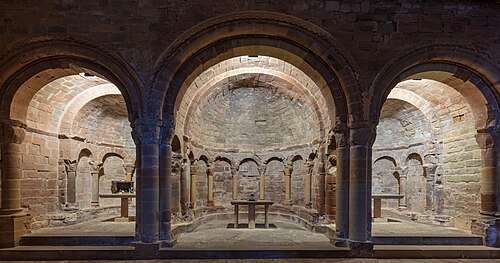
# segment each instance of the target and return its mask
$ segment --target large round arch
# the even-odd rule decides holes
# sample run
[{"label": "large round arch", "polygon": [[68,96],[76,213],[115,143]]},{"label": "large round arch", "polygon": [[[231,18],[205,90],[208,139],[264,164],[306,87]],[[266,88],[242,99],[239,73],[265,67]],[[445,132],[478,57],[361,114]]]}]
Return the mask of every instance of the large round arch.
[{"label": "large round arch", "polygon": [[168,119],[170,115],[174,115],[176,110],[179,96],[183,96],[188,83],[204,70],[226,59],[238,56],[255,54],[273,57],[283,60],[297,67],[316,81],[327,101],[330,114],[334,115],[337,122],[347,123],[347,114],[360,116],[361,112],[359,100],[359,82],[357,78],[359,71],[353,58],[324,30],[305,21],[282,14],[265,12],[242,12],[229,14],[212,19],[186,32],[167,48],[157,62],[153,79],[153,91],[150,96],[161,95],[165,97],[162,108],[164,112],[157,112],[160,105],[153,105],[148,109],[156,114],[162,114],[164,119]]},{"label": "large round arch", "polygon": [[[429,71],[436,71],[449,73],[465,81],[469,81],[476,86],[495,112],[490,112],[488,117],[494,117],[491,115],[498,112],[500,85],[500,61],[493,61],[492,57],[481,51],[476,48],[461,45],[445,44],[427,44],[415,46],[402,52],[387,63],[377,75],[371,85],[369,92],[371,96],[370,111],[370,120],[377,121],[383,104],[391,91],[399,82]],[[439,76],[433,76],[427,75],[426,78],[438,80]],[[497,113],[495,118],[500,117]]]},{"label": "large round arch", "polygon": [[[32,80],[37,82],[36,86],[40,88],[54,79],[83,72],[90,73],[108,80],[116,86],[122,94],[126,103],[129,119],[132,122],[141,115],[141,92],[142,84],[134,70],[120,57],[90,41],[68,37],[31,39],[15,47],[0,59],[0,99],[0,118],[5,119],[13,118],[23,122],[27,111],[27,102],[16,105],[24,108],[18,113],[12,113],[11,108],[16,92],[28,81]],[[49,70],[51,74],[40,76],[35,80],[37,74]]]}]

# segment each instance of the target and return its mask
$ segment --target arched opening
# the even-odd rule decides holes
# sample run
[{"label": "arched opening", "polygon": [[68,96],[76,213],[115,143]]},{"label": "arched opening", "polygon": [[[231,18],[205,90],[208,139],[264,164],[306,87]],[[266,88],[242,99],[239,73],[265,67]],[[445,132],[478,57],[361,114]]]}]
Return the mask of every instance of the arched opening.
[{"label": "arched opening", "polygon": [[[44,40],[33,44],[28,44],[9,55],[7,63],[0,63],[5,71],[13,75],[3,74],[1,91],[0,122],[4,127],[19,127],[23,135],[22,140],[9,142],[20,145],[19,157],[21,161],[19,170],[10,173],[21,185],[20,189],[2,188],[2,195],[9,196],[11,191],[19,190],[19,195],[11,195],[19,200],[19,207],[23,209],[30,215],[25,222],[26,234],[47,227],[59,227],[94,220],[104,220],[112,214],[119,215],[120,207],[119,203],[109,207],[99,206],[99,197],[93,188],[98,188],[101,159],[107,152],[117,152],[133,160],[135,159],[135,144],[131,137],[130,121],[135,117],[129,114],[137,104],[131,102],[130,94],[135,94],[127,79],[131,75],[121,74],[128,69],[120,68],[111,56],[100,54],[97,49],[90,50],[83,44],[70,44],[59,41]],[[8,204],[2,201],[2,210],[15,203]],[[2,169],[7,169],[2,163]]]},{"label": "arched opening", "polygon": [[[494,128],[498,115],[498,106],[496,92],[474,73],[465,67],[444,63],[435,62],[418,64],[408,68],[392,81],[393,87],[381,109],[377,137],[373,147],[374,157],[389,154],[395,157],[400,167],[395,167],[400,177],[404,205],[387,213],[392,216],[409,219],[426,224],[453,226],[470,232],[471,226],[479,217],[479,206],[482,213],[493,213],[496,193],[484,188],[484,180],[496,184],[495,180],[491,181],[484,174],[484,167],[490,167],[486,148],[490,147],[482,137]],[[376,168],[388,174],[394,173],[394,168],[389,164],[380,166],[376,161],[374,165],[374,177]]]},{"label": "arched opening", "polygon": [[[247,200],[252,196],[260,200],[270,200],[275,202],[270,211],[284,213],[293,218],[317,223],[324,219],[316,213],[324,214],[325,198],[324,185],[324,157],[327,153],[324,149],[329,131],[335,123],[346,123],[347,105],[344,89],[356,83],[351,74],[355,70],[353,62],[341,71],[331,65],[343,65],[349,58],[345,53],[339,54],[340,49],[330,49],[330,55],[324,55],[324,50],[315,46],[304,45],[304,38],[315,38],[315,44],[329,46],[337,44],[325,31],[325,39],[320,40],[292,24],[278,23],[268,14],[262,12],[259,23],[268,23],[268,27],[278,30],[260,30],[250,37],[251,29],[241,24],[241,17],[231,16],[218,28],[223,34],[216,34],[203,24],[194,29],[193,35],[188,35],[189,45],[182,50],[174,48],[181,43],[173,43],[158,62],[158,71],[154,83],[160,92],[166,89],[162,112],[164,121],[175,128],[177,134],[186,138],[186,148],[212,156],[225,156],[239,164],[236,168],[216,159],[207,163],[198,161],[198,174],[207,167],[207,178],[197,178],[197,185],[206,185],[197,199],[197,208],[221,212],[231,215],[232,209],[229,197],[233,190],[237,192],[236,198]],[[312,152],[318,152],[321,158],[314,157],[306,163],[302,156],[307,156]],[[282,27],[297,32],[297,36],[280,31]],[[244,19],[253,20],[253,13],[248,13]],[[200,199],[207,193],[206,203]],[[286,20],[291,18],[274,13]],[[230,23],[231,30],[224,31]],[[165,74],[167,69],[174,74]],[[319,202],[313,202],[313,196]],[[208,214],[197,214],[202,217]]]}]

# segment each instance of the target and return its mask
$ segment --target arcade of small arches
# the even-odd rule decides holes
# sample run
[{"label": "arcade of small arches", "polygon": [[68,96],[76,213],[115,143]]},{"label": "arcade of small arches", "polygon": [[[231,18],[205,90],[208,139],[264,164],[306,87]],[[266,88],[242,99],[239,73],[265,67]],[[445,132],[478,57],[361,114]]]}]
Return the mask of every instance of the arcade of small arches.
[{"label": "arcade of small arches", "polygon": [[[371,194],[403,195],[400,200],[382,200],[383,215],[439,226],[452,226],[482,235],[489,246],[500,246],[483,231],[499,216],[500,201],[497,165],[500,70],[469,50],[445,45],[415,48],[398,56],[381,71],[369,86],[356,76],[357,67],[341,47],[329,48],[336,43],[331,36],[320,37],[294,25],[267,21],[272,33],[253,35],[250,28],[228,31],[225,39],[203,27],[193,31],[188,41],[178,40],[185,48],[177,49],[173,43],[155,66],[155,73],[148,85],[140,81],[126,62],[84,43],[75,44],[70,40],[57,40],[25,45],[2,59],[0,120],[1,124],[1,226],[12,226],[2,230],[1,247],[15,246],[24,233],[50,226],[61,226],[119,213],[119,200],[99,198],[99,194],[111,192],[111,181],[134,181],[137,196],[129,203],[136,215],[136,240],[143,243],[161,243],[165,246],[175,245],[175,237],[172,233],[177,224],[195,223],[201,218],[218,212],[232,218],[231,199],[248,199],[250,194],[276,202],[271,208],[271,216],[288,215],[307,225],[335,225],[336,235],[331,237],[340,243],[371,245]],[[301,38],[319,43],[308,49]],[[46,48],[54,45],[61,49],[58,54],[52,54],[56,48]],[[473,55],[477,56],[475,61],[467,60]]]}]

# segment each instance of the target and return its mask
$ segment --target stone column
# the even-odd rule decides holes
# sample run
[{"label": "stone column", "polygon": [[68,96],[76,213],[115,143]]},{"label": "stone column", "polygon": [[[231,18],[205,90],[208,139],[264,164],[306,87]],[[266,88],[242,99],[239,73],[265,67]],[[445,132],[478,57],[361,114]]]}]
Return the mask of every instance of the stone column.
[{"label": "stone column", "polygon": [[319,146],[317,157],[318,161],[318,165],[316,167],[317,170],[315,171],[314,176],[316,177],[315,184],[315,207],[319,214],[322,215],[325,213],[325,170],[324,163],[325,153],[324,142]]},{"label": "stone column", "polygon": [[65,209],[75,209],[76,207],[76,175],[78,166],[78,162],[75,160],[64,160],[66,175],[66,198]]},{"label": "stone column", "polygon": [[171,142],[174,135],[174,127],[172,122],[165,121],[162,126],[159,141],[159,239],[162,247],[172,247],[176,242],[171,231],[172,197],[173,171],[173,158]]},{"label": "stone column", "polygon": [[344,241],[349,238],[349,158],[350,160],[349,151],[349,146],[347,140],[347,127],[339,127],[334,130],[334,134],[337,146],[337,172],[336,205],[336,223],[336,238],[340,240],[335,244],[338,246],[345,246],[348,244]]},{"label": "stone column", "polygon": [[135,169],[135,165],[132,163],[127,163],[123,165],[126,173],[125,180],[128,181],[132,181],[133,179],[133,173]]},{"label": "stone column", "polygon": [[308,208],[312,208],[311,190],[312,184],[313,160],[308,159],[306,163],[307,171],[305,181],[306,186],[305,187],[305,207]]},{"label": "stone column", "polygon": [[265,198],[265,166],[261,165],[260,165],[258,169],[259,171],[259,198],[260,200],[264,200]]},{"label": "stone column", "polygon": [[208,165],[207,169],[208,183],[208,192],[207,205],[211,207],[215,206],[214,205],[213,194],[213,179],[214,167],[213,162],[210,162]]},{"label": "stone column", "polygon": [[180,180],[181,188],[181,194],[180,199],[181,205],[181,209],[182,215],[186,213],[190,206],[190,174],[191,176],[190,167],[190,163],[189,159],[184,159],[183,162],[181,170],[181,176]]},{"label": "stone column", "polygon": [[485,129],[481,130],[478,130],[476,136],[476,140],[481,150],[482,167],[481,168],[481,198],[480,213],[486,215],[494,215],[497,210],[497,193],[497,179],[496,158],[495,139],[492,135],[491,131]]},{"label": "stone column", "polygon": [[198,165],[196,160],[195,159],[191,165],[190,172],[191,179],[190,182],[191,183],[190,190],[190,206],[191,208],[195,208],[196,206],[196,199],[197,187],[196,189],[197,180],[196,180],[198,172]]},{"label": "stone column", "polygon": [[349,244],[353,254],[361,254],[372,253],[373,247],[371,232],[371,156],[372,146],[375,136],[375,126],[368,123],[355,123],[351,126],[349,139],[350,147],[350,151],[349,202]]},{"label": "stone column", "polygon": [[160,184],[159,179],[159,149],[158,145],[159,141],[160,127],[158,122],[153,119],[142,119],[136,121],[133,126],[133,130],[132,134],[136,145],[137,167],[136,190],[136,251],[144,251],[144,253],[152,251],[158,251],[160,246],[159,237],[160,220],[159,191]]},{"label": "stone column", "polygon": [[238,173],[237,168],[234,164],[233,166],[231,166],[232,184],[232,199],[234,200],[238,199]]},{"label": "stone column", "polygon": [[399,173],[399,194],[404,196],[400,199],[399,204],[399,208],[402,209],[406,209],[407,207],[407,195],[406,191],[407,187],[407,169],[397,168],[397,172]]},{"label": "stone column", "polygon": [[325,215],[328,223],[332,223],[335,221],[336,211],[335,213],[336,207],[336,195],[337,173],[337,164],[336,155],[328,155],[328,161],[324,164],[326,165],[325,170],[326,171],[325,178]]},{"label": "stone column", "polygon": [[92,184],[92,195],[91,206],[98,207],[99,205],[99,172],[102,167],[103,164],[100,164],[94,161],[90,161],[89,164],[91,170]]},{"label": "stone column", "polygon": [[[495,191],[496,195],[496,208],[495,215],[496,217],[500,217],[500,168],[497,167],[500,167],[500,143],[495,143],[495,160],[496,158],[495,166],[496,170],[495,168],[496,177],[495,175],[496,187]],[[493,133],[494,134],[494,138],[496,142],[500,142],[500,129],[496,128]]]},{"label": "stone column", "polygon": [[0,137],[2,178],[2,205],[0,211],[0,248],[7,247],[12,247],[18,245],[20,238],[25,233],[24,221],[27,215],[21,206],[20,197],[21,199],[21,180],[22,176],[21,171],[21,145],[25,136],[25,125],[19,122],[10,120],[0,121]]},{"label": "stone column", "polygon": [[284,169],[285,183],[285,201],[284,199],[285,205],[292,205],[293,203],[291,197],[291,177],[293,169],[293,165],[291,160],[287,160],[285,163]]}]

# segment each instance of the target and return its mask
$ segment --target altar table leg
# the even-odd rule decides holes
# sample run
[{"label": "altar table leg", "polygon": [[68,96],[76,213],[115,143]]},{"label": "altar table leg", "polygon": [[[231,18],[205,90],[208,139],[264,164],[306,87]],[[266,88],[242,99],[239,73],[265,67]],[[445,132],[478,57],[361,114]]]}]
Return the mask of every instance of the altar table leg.
[{"label": "altar table leg", "polygon": [[255,227],[255,205],[253,204],[249,204],[248,207],[248,223],[249,229],[254,229]]},{"label": "altar table leg", "polygon": [[128,198],[120,198],[121,202],[121,217],[119,218],[115,218],[115,221],[123,222],[127,222],[129,221],[128,214]]},{"label": "altar table leg", "polygon": [[381,198],[375,198],[373,199],[374,201],[374,210],[373,217],[376,218],[381,218]]},{"label": "altar table leg", "polygon": [[239,214],[239,205],[235,205],[234,210],[235,214],[234,215],[234,228],[238,228]]},{"label": "altar table leg", "polygon": [[265,228],[269,228],[268,218],[269,206],[270,205],[265,205]]}]

